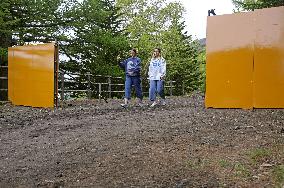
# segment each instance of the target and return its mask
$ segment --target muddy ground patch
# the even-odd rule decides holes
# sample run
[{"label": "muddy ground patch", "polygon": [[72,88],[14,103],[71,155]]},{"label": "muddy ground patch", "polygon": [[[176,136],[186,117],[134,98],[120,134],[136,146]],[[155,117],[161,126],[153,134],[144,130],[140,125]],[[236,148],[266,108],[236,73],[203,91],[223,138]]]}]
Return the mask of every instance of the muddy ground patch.
[{"label": "muddy ground patch", "polygon": [[80,100],[67,102],[64,107],[56,110],[25,107],[16,107],[9,104],[0,105],[0,187],[7,187],[150,187],[284,187],[284,109],[256,109],[252,110],[234,109],[205,109],[203,96],[196,94],[188,97],[169,97],[166,106],[158,106],[154,108],[132,106],[128,109],[122,109],[119,105],[121,100],[111,100],[107,103],[94,100]]}]

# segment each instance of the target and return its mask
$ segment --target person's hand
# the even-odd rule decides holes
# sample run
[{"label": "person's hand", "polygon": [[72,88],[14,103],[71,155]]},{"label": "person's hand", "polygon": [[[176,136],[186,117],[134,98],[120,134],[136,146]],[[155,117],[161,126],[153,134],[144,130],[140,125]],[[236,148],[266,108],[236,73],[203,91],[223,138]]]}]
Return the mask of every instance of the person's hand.
[{"label": "person's hand", "polygon": [[164,80],[165,78],[165,76],[161,76],[160,79],[160,80]]},{"label": "person's hand", "polygon": [[117,61],[120,62],[121,58],[119,54],[117,57]]}]

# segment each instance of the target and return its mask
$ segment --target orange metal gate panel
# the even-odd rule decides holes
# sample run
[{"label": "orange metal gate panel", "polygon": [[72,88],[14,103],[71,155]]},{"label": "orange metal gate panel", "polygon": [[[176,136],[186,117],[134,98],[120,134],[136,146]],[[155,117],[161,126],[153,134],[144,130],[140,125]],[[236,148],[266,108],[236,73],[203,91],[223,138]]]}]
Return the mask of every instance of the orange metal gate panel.
[{"label": "orange metal gate panel", "polygon": [[206,89],[206,98],[205,103],[206,107],[225,108],[284,108],[284,33],[284,7],[257,10],[253,12],[243,13],[239,13],[231,15],[208,17],[207,30],[207,42]]},{"label": "orange metal gate panel", "polygon": [[56,71],[54,66],[55,48],[55,43],[48,43],[50,44],[45,44],[26,46],[21,46],[9,48],[8,71],[8,97],[11,102],[16,105],[20,105],[38,107],[54,107],[54,94],[55,89],[54,85],[55,81],[55,76],[54,75]]},{"label": "orange metal gate panel", "polygon": [[272,8],[259,10],[255,11],[256,32],[255,43],[254,68],[254,108],[284,108],[284,7],[278,7],[276,8]]},{"label": "orange metal gate panel", "polygon": [[207,27],[206,52],[207,53],[206,60],[206,96],[205,103],[206,107],[225,108],[251,108],[253,104],[252,97],[252,92],[253,48],[254,33],[252,23],[252,13],[238,13],[240,14],[208,17]]}]

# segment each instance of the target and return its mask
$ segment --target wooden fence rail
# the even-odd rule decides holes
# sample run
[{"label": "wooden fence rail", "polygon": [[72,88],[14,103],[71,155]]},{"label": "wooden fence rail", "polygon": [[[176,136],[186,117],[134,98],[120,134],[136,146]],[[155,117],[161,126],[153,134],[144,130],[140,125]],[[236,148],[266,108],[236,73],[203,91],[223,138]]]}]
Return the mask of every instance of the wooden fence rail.
[{"label": "wooden fence rail", "polygon": [[[76,81],[76,78],[80,78],[78,77],[83,75],[81,74],[68,73],[61,71],[60,72],[58,82],[59,82],[59,86],[60,100],[64,100],[67,93],[76,92],[82,92],[86,94],[87,98],[91,98],[93,93],[94,94],[101,100],[102,97],[110,98],[114,95],[120,94],[121,96],[124,92],[124,79],[123,77],[119,77],[99,75],[93,75],[89,73],[88,73],[82,76],[86,76],[87,80],[80,82]],[[171,97],[173,95],[173,91],[175,88],[175,81],[169,80],[171,81],[166,81],[165,88],[165,89]],[[66,86],[68,84],[82,84],[86,85],[86,87],[82,89],[71,89]],[[1,84],[0,91],[1,92],[7,93],[8,92],[8,88],[4,87],[4,84]],[[3,76],[0,76],[0,81],[3,82],[7,82],[9,77],[1,75]],[[104,82],[94,82],[93,83],[92,78],[100,78],[100,80],[104,80]],[[142,86],[148,86],[147,80],[143,80],[145,81],[142,81]],[[8,66],[0,66],[1,69],[8,69]],[[148,90],[147,88],[145,93],[144,91],[143,94],[148,94]]]},{"label": "wooden fence rail", "polygon": [[0,66],[0,101],[7,101],[8,99],[8,66]]},{"label": "wooden fence rail", "polygon": [[[101,100],[103,96],[107,98],[112,98],[113,94],[121,93],[122,95],[124,92],[124,78],[122,77],[118,77],[99,75],[93,75],[89,73],[85,74],[86,75],[78,74],[71,73],[69,74],[62,71],[60,73],[60,86],[59,90],[60,94],[60,98],[62,101],[65,100],[65,95],[66,93],[75,92],[84,92],[89,100],[95,92],[97,98],[98,96],[99,100]],[[175,89],[175,81],[170,80],[165,82],[165,90],[169,89],[169,95],[172,96],[173,94],[173,89]],[[84,84],[86,85],[85,89],[67,89],[66,85],[67,83],[76,84],[81,83],[79,84]],[[75,79],[79,77],[77,76],[86,76],[86,81],[81,82],[77,82]],[[106,82],[94,82],[93,83],[92,78],[100,78],[104,80]],[[115,87],[117,88],[117,86],[121,87],[121,89],[115,89],[113,88]],[[92,85],[96,87],[96,89],[92,89]],[[148,90],[147,92],[143,92],[143,94],[148,94]],[[103,89],[103,86],[106,86],[105,89]],[[142,80],[142,86],[144,85]],[[116,81],[116,83],[113,82]]]}]

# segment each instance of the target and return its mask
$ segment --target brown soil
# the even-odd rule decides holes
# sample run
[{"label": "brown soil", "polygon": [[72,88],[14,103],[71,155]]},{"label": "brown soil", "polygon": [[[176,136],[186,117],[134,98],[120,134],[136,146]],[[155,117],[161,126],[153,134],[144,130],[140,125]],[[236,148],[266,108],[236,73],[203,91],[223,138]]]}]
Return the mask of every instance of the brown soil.
[{"label": "brown soil", "polygon": [[111,100],[107,103],[95,100],[83,101],[70,101],[62,108],[56,110],[25,107],[16,107],[9,104],[0,105],[0,187],[163,187],[283,187],[284,181],[284,109],[257,109],[253,110],[233,109],[205,109],[203,96],[196,94],[189,97],[172,97],[167,100],[167,107],[159,106],[153,109],[147,106],[122,109],[119,104],[121,100]]}]

